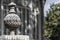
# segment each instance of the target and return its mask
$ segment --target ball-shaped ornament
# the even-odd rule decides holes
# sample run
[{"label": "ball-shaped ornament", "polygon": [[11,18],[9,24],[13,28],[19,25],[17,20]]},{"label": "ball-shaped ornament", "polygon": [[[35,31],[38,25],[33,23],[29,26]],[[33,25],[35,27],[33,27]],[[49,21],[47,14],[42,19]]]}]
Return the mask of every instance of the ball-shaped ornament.
[{"label": "ball-shaped ornament", "polygon": [[4,22],[7,26],[8,24],[8,28],[15,28],[20,26],[21,25],[21,21],[19,16],[15,14],[9,14],[4,18]]}]

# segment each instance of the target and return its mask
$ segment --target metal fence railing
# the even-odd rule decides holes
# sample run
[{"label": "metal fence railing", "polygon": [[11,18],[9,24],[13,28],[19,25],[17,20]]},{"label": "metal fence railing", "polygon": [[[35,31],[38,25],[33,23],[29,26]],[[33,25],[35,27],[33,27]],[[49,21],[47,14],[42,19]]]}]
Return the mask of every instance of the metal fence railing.
[{"label": "metal fence railing", "polygon": [[[16,4],[15,8],[16,6],[16,9],[15,10],[17,15],[20,17],[22,24],[15,32],[16,32],[16,35],[28,35],[31,39],[29,40],[37,40],[39,36],[39,29],[37,21],[38,23],[37,19],[38,21],[38,16],[40,12],[39,13],[39,9],[36,5],[38,5],[33,1],[31,0],[32,1],[28,0],[30,1],[27,7],[26,5],[22,3],[21,2],[23,1],[21,0],[13,0],[15,2]],[[9,0],[1,0],[1,10],[0,8],[1,12],[1,23],[0,21],[1,25],[1,35],[9,35],[9,31],[6,27],[5,29],[4,21],[4,17],[8,14],[9,14],[9,10],[10,10],[8,6],[8,5],[12,0],[11,0],[7,1]],[[21,40],[19,39],[12,39],[14,38],[10,39],[6,38],[8,39],[0,38],[0,40]],[[23,0],[24,2],[25,3],[25,2],[28,3],[28,1]],[[20,1],[21,1],[19,4],[18,2]],[[35,3],[35,5],[33,4]],[[17,1],[17,2],[16,2],[16,1]]]}]

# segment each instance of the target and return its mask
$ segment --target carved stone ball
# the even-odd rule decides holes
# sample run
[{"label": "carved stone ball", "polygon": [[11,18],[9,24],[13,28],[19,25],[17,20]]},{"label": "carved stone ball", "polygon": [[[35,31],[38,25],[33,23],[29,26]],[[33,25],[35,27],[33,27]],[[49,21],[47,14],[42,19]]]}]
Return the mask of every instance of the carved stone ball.
[{"label": "carved stone ball", "polygon": [[19,16],[15,14],[9,14],[4,18],[4,22],[8,28],[16,28],[20,26],[21,25],[21,21]]}]

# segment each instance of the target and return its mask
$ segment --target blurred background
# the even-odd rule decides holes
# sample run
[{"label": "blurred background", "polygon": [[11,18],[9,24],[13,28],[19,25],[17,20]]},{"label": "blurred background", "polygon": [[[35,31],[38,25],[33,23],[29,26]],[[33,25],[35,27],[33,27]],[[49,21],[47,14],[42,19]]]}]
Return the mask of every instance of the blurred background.
[{"label": "blurred background", "polygon": [[60,0],[46,0],[46,2],[44,6],[44,17],[45,21],[43,22],[45,22],[44,33],[45,40],[60,40]]}]

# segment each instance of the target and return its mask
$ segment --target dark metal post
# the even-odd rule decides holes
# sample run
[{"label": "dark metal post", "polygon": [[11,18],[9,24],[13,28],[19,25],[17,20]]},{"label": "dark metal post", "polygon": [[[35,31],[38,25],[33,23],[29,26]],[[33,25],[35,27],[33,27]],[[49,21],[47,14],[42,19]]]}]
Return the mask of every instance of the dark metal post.
[{"label": "dark metal post", "polygon": [[44,10],[43,12],[44,8],[44,1],[46,0],[39,0],[39,5],[40,3],[39,7],[40,13],[38,20],[40,21],[38,21],[39,29],[39,40],[44,40],[44,35],[43,37],[44,28],[43,30],[44,24]]}]

